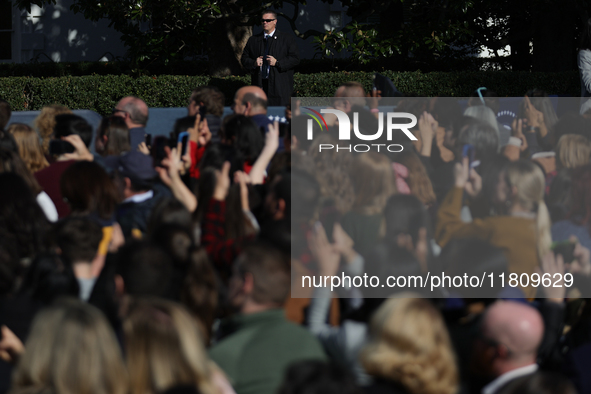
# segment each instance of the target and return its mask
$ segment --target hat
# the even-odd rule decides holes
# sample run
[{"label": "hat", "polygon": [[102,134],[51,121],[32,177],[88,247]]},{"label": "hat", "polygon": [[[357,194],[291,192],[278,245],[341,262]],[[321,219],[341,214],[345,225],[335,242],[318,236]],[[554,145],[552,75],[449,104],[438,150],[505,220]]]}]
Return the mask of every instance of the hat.
[{"label": "hat", "polygon": [[156,177],[157,173],[153,167],[153,158],[138,151],[131,151],[119,157],[118,165],[118,169],[121,174],[128,177],[143,181],[147,181]]}]

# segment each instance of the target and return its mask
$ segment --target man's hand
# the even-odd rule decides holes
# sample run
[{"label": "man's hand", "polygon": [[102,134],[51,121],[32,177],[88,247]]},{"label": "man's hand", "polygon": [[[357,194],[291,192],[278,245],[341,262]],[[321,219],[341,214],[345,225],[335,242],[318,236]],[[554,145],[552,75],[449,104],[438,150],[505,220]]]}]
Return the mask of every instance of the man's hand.
[{"label": "man's hand", "polygon": [[472,197],[478,195],[482,188],[482,180],[475,170],[470,168],[469,163],[469,159],[466,157],[464,157],[461,163],[456,163],[454,170],[455,182],[455,186],[462,188]]},{"label": "man's hand", "polygon": [[187,130],[189,134],[189,140],[195,142],[200,146],[204,146],[212,139],[212,134],[208,126],[207,119],[205,118],[201,119],[200,113],[195,116],[195,122],[193,126]]},{"label": "man's hand", "polygon": [[273,56],[269,55],[267,55],[266,59],[269,64],[274,67],[276,65],[277,61]]},{"label": "man's hand", "polygon": [[0,359],[8,363],[15,364],[19,357],[24,351],[24,345],[16,335],[6,326],[0,326]]},{"label": "man's hand", "polygon": [[562,303],[566,293],[566,289],[563,278],[564,277],[565,269],[563,258],[561,255],[555,255],[553,251],[548,251],[544,257],[543,255],[540,275],[549,274],[551,278],[556,277],[553,275],[559,274],[560,282],[557,287],[551,286],[543,288],[547,299],[552,302],[558,303]]},{"label": "man's hand", "polygon": [[255,65],[255,69],[257,67],[261,67],[263,63],[263,58],[264,57],[260,56],[256,59]]},{"label": "man's hand", "polygon": [[75,151],[74,153],[67,153],[62,156],[69,160],[74,160],[83,161],[83,160],[90,161],[94,161],[94,156],[90,152],[78,134],[72,134],[67,136],[61,138],[61,139],[70,143],[74,147]]}]

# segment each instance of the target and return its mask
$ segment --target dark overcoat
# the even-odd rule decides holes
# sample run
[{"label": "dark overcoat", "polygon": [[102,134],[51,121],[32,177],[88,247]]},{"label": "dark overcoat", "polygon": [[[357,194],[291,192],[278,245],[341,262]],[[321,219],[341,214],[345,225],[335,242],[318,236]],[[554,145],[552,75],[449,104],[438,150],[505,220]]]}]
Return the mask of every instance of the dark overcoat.
[{"label": "dark overcoat", "polygon": [[[293,83],[294,67],[299,64],[299,51],[295,42],[295,37],[276,30],[270,41],[269,54],[278,60],[278,65],[274,67],[270,67],[268,86],[268,106],[286,106],[290,101],[293,90]],[[241,62],[244,69],[251,73],[252,80],[251,84],[262,88],[261,68],[256,66],[256,59],[264,54],[264,35],[262,31],[261,33],[250,37],[246,45],[241,58]]]}]

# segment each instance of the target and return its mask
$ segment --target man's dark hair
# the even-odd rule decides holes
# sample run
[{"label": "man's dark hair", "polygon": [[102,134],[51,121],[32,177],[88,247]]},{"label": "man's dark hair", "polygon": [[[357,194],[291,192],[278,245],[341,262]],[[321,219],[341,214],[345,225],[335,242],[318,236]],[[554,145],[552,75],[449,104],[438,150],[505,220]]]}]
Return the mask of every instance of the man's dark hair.
[{"label": "man's dark hair", "polygon": [[357,386],[353,377],[349,371],[335,363],[329,363],[322,361],[312,360],[298,362],[293,364],[287,369],[282,385],[278,391],[279,394],[360,394],[363,392]]},{"label": "man's dark hair", "polygon": [[101,227],[94,221],[88,218],[80,217],[71,217],[63,220],[57,223],[54,229],[57,246],[61,249],[61,253],[64,259],[70,263],[73,263],[78,261],[89,262],[95,258],[103,235]]},{"label": "man's dark hair", "polygon": [[262,108],[267,109],[268,107],[268,101],[262,98],[257,96],[253,93],[247,93],[243,96],[242,103],[244,106],[245,104],[250,103],[253,108],[259,107]]},{"label": "man's dark hair", "polygon": [[170,297],[169,291],[172,274],[172,262],[169,256],[159,247],[146,242],[134,241],[123,246],[118,252],[116,273],[122,277],[126,294],[134,296],[145,296]]},{"label": "man's dark hair", "polygon": [[277,15],[276,11],[275,11],[271,9],[268,9],[264,10],[261,14],[261,19],[263,15],[268,14],[272,14],[274,15],[274,19],[277,19]]},{"label": "man's dark hair", "polygon": [[206,114],[210,114],[215,115],[221,117],[223,114],[225,98],[224,94],[222,93],[220,89],[214,86],[204,86],[196,88],[192,93],[189,100],[189,104],[195,102],[201,106],[201,102],[205,108]]},{"label": "man's dark hair", "polygon": [[251,274],[253,278],[254,284],[252,296],[254,301],[260,304],[272,304],[278,306],[282,306],[289,295],[291,279],[290,274],[290,261],[288,257],[277,249],[269,244],[261,242],[257,242],[246,247],[238,257],[235,263],[236,272],[242,277],[247,273]]},{"label": "man's dark hair", "polygon": [[62,114],[56,116],[55,119],[56,123],[54,129],[54,138],[57,139],[74,134],[78,134],[87,147],[90,147],[93,132],[92,128],[85,119],[77,115],[71,114]]},{"label": "man's dark hair", "polygon": [[11,115],[11,109],[10,105],[6,100],[2,99],[0,99],[0,129],[4,130],[10,119]]}]

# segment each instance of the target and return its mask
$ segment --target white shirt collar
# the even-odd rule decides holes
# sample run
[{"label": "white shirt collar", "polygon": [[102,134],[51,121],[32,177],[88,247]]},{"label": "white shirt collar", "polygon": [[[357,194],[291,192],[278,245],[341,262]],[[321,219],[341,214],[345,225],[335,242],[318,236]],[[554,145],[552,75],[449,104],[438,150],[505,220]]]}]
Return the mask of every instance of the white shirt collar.
[{"label": "white shirt collar", "polygon": [[154,194],[153,189],[149,191],[144,193],[134,195],[128,198],[123,201],[124,203],[127,202],[140,203],[150,199],[154,196]]},{"label": "white shirt collar", "polygon": [[503,386],[510,381],[520,377],[534,373],[538,370],[538,364],[531,364],[526,366],[515,369],[505,373],[494,380],[487,385],[482,389],[482,394],[493,394],[499,390]]},{"label": "white shirt collar", "polygon": [[270,33],[269,34],[265,33],[264,34],[264,38],[271,37],[273,37],[276,30],[276,29],[274,30]]}]

